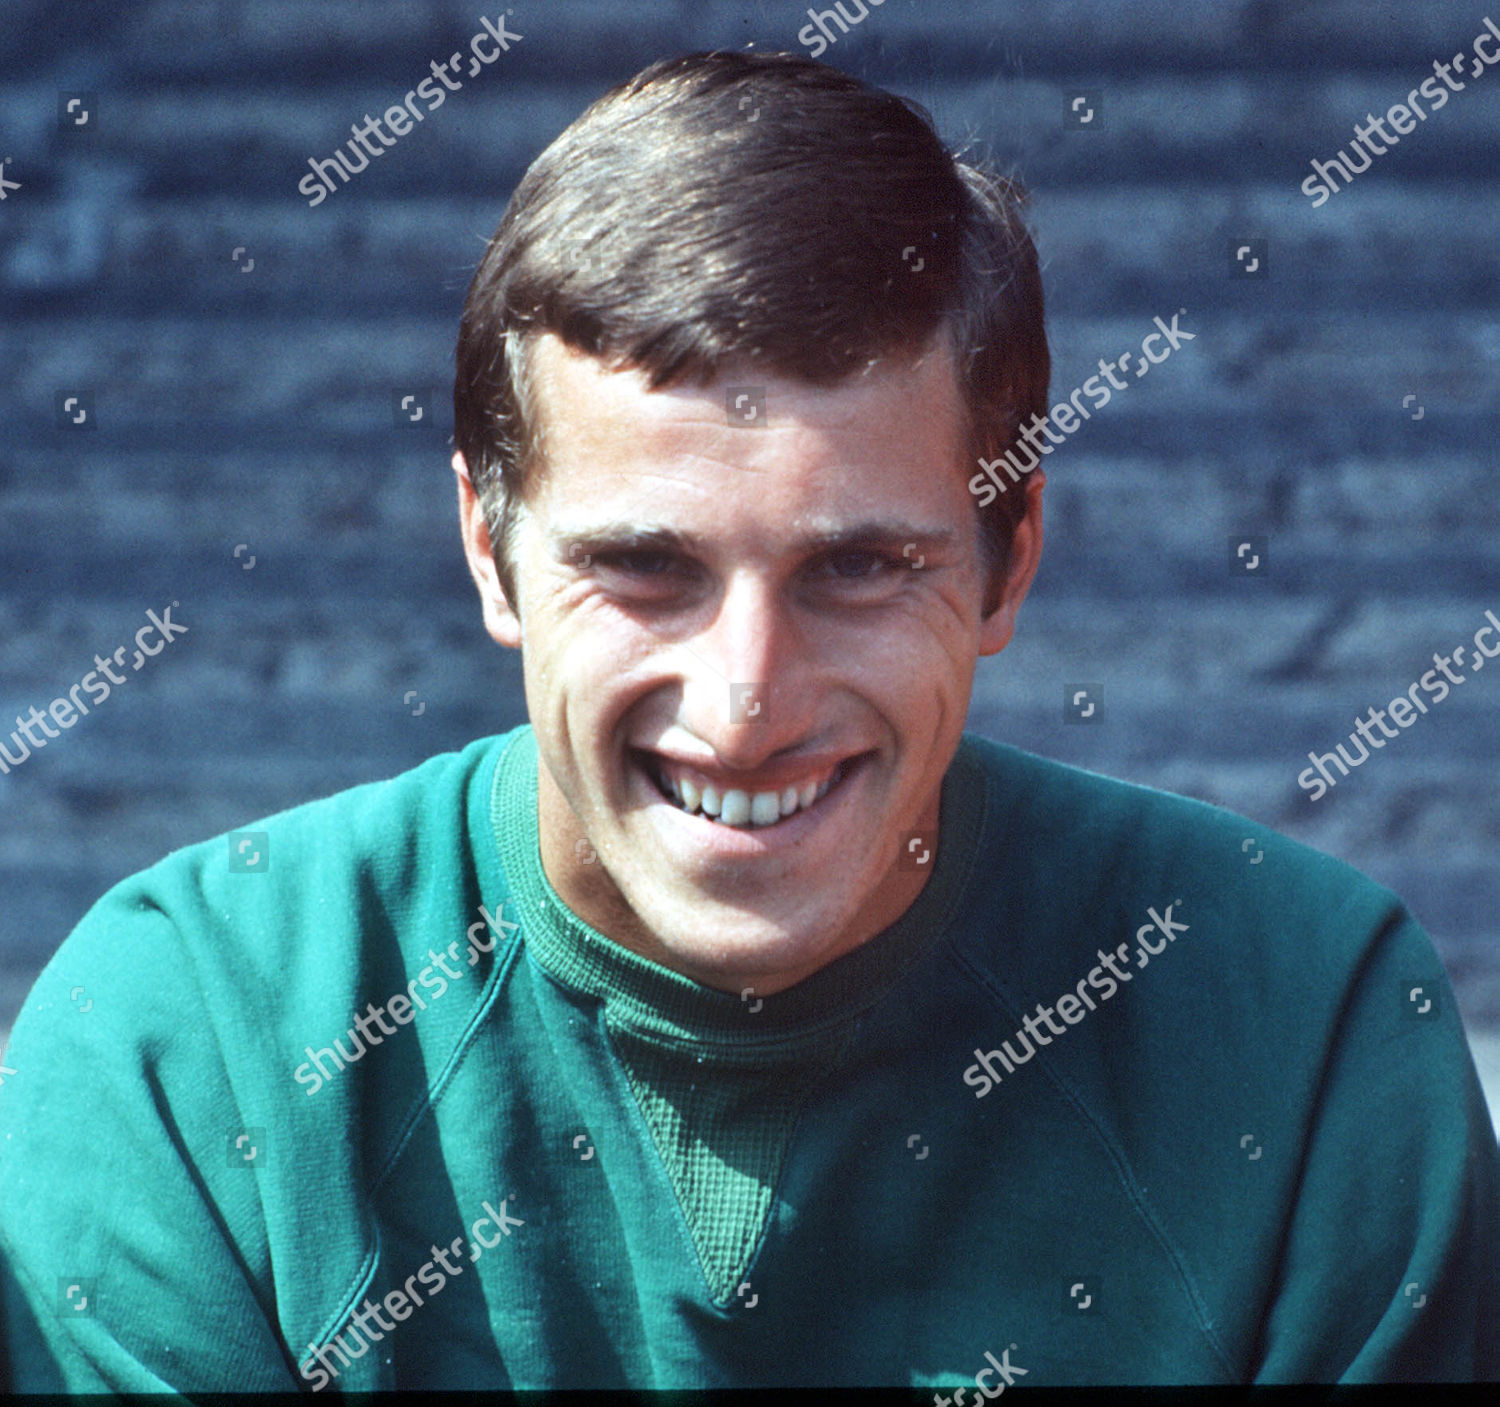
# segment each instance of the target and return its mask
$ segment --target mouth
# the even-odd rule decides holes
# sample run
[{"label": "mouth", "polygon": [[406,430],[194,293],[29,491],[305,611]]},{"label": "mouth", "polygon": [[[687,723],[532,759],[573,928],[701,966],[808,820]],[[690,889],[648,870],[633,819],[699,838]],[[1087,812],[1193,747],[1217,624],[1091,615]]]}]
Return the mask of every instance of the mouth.
[{"label": "mouth", "polygon": [[734,787],[715,782],[685,766],[660,755],[635,748],[634,760],[663,799],[684,813],[732,829],[769,829],[821,807],[826,797],[838,791],[869,754],[849,756],[838,763],[786,781],[782,786]]}]

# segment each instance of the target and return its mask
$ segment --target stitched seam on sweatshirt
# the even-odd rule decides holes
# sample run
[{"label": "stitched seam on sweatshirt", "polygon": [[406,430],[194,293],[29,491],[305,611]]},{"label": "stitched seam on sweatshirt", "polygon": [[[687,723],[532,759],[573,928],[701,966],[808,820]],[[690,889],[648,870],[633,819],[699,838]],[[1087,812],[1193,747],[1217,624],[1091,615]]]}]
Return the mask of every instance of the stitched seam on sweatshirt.
[{"label": "stitched seam on sweatshirt", "polygon": [[[371,1208],[379,1191],[394,1171],[423,1117],[436,1106],[472,1046],[476,1033],[487,1017],[522,947],[518,931],[496,942],[494,968],[476,996],[473,1009],[441,1069],[429,1082],[426,1092],[415,1100],[367,1194],[366,1207]],[[498,749],[490,764],[488,778],[482,781],[477,776],[470,779],[468,787],[480,787],[486,796],[491,795],[501,759],[506,749]],[[466,818],[469,792],[465,787],[465,814]],[[479,887],[480,877],[476,869],[475,884]]]},{"label": "stitched seam on sweatshirt", "polygon": [[[1288,1191],[1288,1215],[1283,1218],[1268,1279],[1267,1309],[1275,1303],[1284,1285],[1284,1272],[1294,1215],[1307,1174],[1310,1140],[1326,1105],[1330,1069],[1341,1048],[1340,1036],[1346,1026],[1353,1002],[1369,968],[1377,961],[1388,934],[1402,922],[1405,904],[1393,893],[1384,915],[1366,943],[1344,989],[1338,1010],[1331,1023],[1314,1083],[1316,1095],[1301,1125],[1296,1172]],[[1249,1349],[1250,1364],[1258,1371],[1264,1364],[1269,1313],[1259,1314]],[[1363,900],[1362,894],[1350,895],[1329,924],[1337,929],[1349,909]]]},{"label": "stitched seam on sweatshirt", "polygon": [[[1179,1252],[1136,1183],[1129,1160],[1092,1112],[1080,1093],[1061,1077],[1055,1067],[1056,1061],[1042,1064],[1043,1074],[1095,1134],[1114,1166],[1119,1183],[1139,1217],[1163,1250],[1181,1285],[1202,1335],[1232,1381],[1238,1381],[1236,1370],[1213,1328],[1210,1308],[1200,1293]],[[992,981],[990,975],[977,968],[955,944],[949,944],[949,955],[1003,1010],[1007,1018],[1020,1027],[1018,1013]]]},{"label": "stitched seam on sweatshirt", "polygon": [[[1199,1292],[1181,1256],[1154,1215],[1136,1183],[1123,1150],[1117,1147],[1085,1104],[1081,1095],[1066,1084],[1050,1062],[1042,1064],[1043,1072],[1097,1136],[1114,1166],[1117,1176],[1138,1216],[1161,1246],[1179,1280],[1203,1336],[1233,1382],[1238,1380],[1232,1363],[1213,1326],[1210,1307]],[[999,1005],[1014,1029],[1021,1029],[1019,1015],[998,986],[967,955],[951,935],[942,944],[951,960]],[[983,780],[980,824],[977,833],[976,855],[985,846],[994,807],[994,776],[982,759],[977,759]],[[996,844],[1005,838],[996,836]]]},{"label": "stitched seam on sweatshirt", "polygon": [[475,1007],[442,1068],[431,1081],[425,1094],[417,1098],[379,1172],[371,1184],[367,1196],[367,1206],[373,1204],[376,1195],[393,1173],[423,1117],[436,1107],[449,1084],[472,1049],[477,1031],[488,1017],[505,979],[513,968],[521,949],[520,939],[506,938],[507,948],[497,959],[494,969],[476,998]]},{"label": "stitched seam on sweatshirt", "polygon": [[[381,1245],[378,1223],[373,1223],[373,1243],[367,1252],[339,1308],[325,1323],[314,1338],[314,1342],[319,1348],[327,1347],[333,1338],[341,1333],[352,1316],[361,1296],[367,1294],[374,1277],[376,1267],[379,1261]],[[307,1360],[298,1359],[298,1372],[301,1376],[301,1363]],[[369,1201],[364,1209],[368,1213]]]},{"label": "stitched seam on sweatshirt", "polygon": [[[398,1165],[423,1117],[435,1107],[466,1056],[472,1048],[475,1034],[486,1019],[521,949],[519,935],[506,937],[504,952],[497,941],[495,967],[475,999],[475,1007],[444,1064],[423,1095],[416,1099],[379,1171],[365,1193],[361,1213],[373,1242],[354,1278],[343,1307],[319,1336],[319,1345],[326,1344],[336,1329],[352,1312],[361,1294],[367,1292],[379,1260],[380,1244],[379,1222],[373,1213],[377,1196]],[[501,750],[493,765],[497,767]]]},{"label": "stitched seam on sweatshirt", "polygon": [[373,1242],[356,1275],[343,1307],[317,1340],[324,1345],[352,1312],[361,1294],[368,1292],[379,1256],[381,1242],[378,1219],[373,1213],[378,1194],[398,1165],[423,1117],[436,1107],[447,1085],[472,1047],[475,1033],[487,1015],[519,950],[518,940],[508,940],[512,946],[497,965],[477,998],[478,1004],[443,1068],[429,1086],[427,1093],[416,1101],[384,1165],[367,1190],[361,1212]]}]

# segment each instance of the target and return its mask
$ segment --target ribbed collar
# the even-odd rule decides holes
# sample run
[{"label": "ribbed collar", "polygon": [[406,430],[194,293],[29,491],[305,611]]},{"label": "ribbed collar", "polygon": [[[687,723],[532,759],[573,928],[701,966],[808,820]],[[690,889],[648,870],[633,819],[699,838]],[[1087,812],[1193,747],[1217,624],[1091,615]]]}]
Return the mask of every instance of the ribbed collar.
[{"label": "ribbed collar", "polygon": [[581,920],[561,900],[544,872],[539,849],[537,750],[533,728],[528,724],[514,731],[496,765],[489,810],[496,841],[527,951],[552,978],[569,988],[603,999],[611,1022],[665,1042],[760,1050],[814,1043],[876,1004],[937,941],[955,918],[976,857],[985,804],[985,773],[965,738],[943,781],[940,805],[940,842],[934,871],[913,905],[893,925],[783,992],[758,999],[719,991],[632,952]]}]

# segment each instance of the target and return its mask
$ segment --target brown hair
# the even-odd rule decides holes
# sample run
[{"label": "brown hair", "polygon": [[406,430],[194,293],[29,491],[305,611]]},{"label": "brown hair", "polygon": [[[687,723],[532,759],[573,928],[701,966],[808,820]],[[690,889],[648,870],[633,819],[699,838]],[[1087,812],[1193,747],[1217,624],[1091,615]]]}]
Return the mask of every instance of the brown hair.
[{"label": "brown hair", "polygon": [[[829,387],[880,357],[948,338],[960,376],[969,462],[1003,455],[1033,415],[1045,416],[1050,363],[1036,250],[1020,216],[1026,191],[1016,182],[948,154],[923,108],[801,55],[712,52],[659,61],[594,102],[534,160],[514,193],[469,285],[456,349],[455,438],[485,509],[501,583],[515,609],[510,537],[542,439],[526,349],[544,331],[616,368],[639,367],[653,390],[679,381],[707,385],[732,360]],[[993,576],[1002,574],[1025,495],[1016,492],[978,512]]]}]

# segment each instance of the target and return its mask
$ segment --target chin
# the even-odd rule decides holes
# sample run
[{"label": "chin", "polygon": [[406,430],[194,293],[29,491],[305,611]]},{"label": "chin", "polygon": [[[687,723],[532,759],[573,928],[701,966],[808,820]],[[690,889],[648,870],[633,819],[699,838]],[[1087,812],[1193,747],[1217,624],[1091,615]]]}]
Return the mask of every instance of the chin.
[{"label": "chin", "polygon": [[843,905],[825,904],[810,914],[805,904],[793,912],[755,910],[731,903],[700,899],[679,904],[631,906],[673,962],[690,966],[709,980],[713,974],[736,978],[759,969],[778,973],[807,961],[836,944],[851,918]]}]

